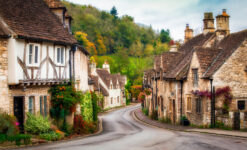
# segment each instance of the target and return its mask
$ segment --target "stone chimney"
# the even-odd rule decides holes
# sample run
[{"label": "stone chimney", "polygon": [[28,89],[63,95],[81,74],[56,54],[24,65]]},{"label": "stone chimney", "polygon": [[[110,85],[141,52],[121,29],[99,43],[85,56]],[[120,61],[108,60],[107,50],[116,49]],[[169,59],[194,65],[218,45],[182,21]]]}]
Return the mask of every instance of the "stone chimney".
[{"label": "stone chimney", "polygon": [[184,44],[186,42],[192,38],[193,38],[193,30],[189,28],[189,24],[186,24],[185,35]]},{"label": "stone chimney", "polygon": [[103,69],[107,70],[110,74],[110,66],[107,60],[106,60],[103,65]]},{"label": "stone chimney", "polygon": [[203,34],[207,34],[209,32],[215,32],[214,22],[213,13],[211,12],[206,12],[205,14],[204,12],[204,17],[203,21],[204,23]]},{"label": "stone chimney", "polygon": [[90,74],[92,75],[96,75],[96,64],[93,60],[90,64]]},{"label": "stone chimney", "polygon": [[229,24],[229,20],[230,16],[227,14],[226,9],[223,9],[222,14],[217,16],[216,17],[216,22],[217,26],[216,35],[219,36],[228,36],[226,35],[230,34]]},{"label": "stone chimney", "polygon": [[171,46],[170,51],[171,52],[177,52],[178,51],[177,46],[176,44],[175,44]]},{"label": "stone chimney", "polygon": [[58,17],[63,25],[65,25],[65,12],[67,11],[66,9],[60,1],[61,0],[44,0],[53,13]]}]

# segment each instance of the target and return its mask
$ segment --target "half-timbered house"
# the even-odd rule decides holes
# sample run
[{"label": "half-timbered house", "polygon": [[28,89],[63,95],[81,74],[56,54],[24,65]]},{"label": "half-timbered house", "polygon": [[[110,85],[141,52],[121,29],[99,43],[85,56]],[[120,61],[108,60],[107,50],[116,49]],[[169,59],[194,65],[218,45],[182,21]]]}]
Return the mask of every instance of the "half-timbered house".
[{"label": "half-timbered house", "polygon": [[49,102],[50,96],[48,91],[51,86],[62,83],[69,82],[73,75],[72,59],[71,59],[73,51],[77,49],[75,45],[77,42],[70,33],[69,28],[65,23],[66,18],[65,13],[66,8],[62,6],[58,8],[51,9],[43,0],[0,0],[0,25],[1,51],[4,63],[0,67],[5,69],[1,75],[1,87],[5,91],[1,91],[0,108],[16,116],[22,126],[25,119],[25,112],[38,113],[43,115],[47,115],[49,110]]}]

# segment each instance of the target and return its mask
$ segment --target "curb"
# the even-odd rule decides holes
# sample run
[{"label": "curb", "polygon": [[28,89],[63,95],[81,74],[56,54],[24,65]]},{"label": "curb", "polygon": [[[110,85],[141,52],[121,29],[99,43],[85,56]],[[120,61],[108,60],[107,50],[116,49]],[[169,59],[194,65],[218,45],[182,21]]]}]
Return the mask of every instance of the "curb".
[{"label": "curb", "polygon": [[6,147],[0,148],[0,150],[3,149],[17,149],[26,148],[30,148],[34,147],[33,148],[41,146],[46,146],[53,145],[61,143],[68,142],[76,140],[84,139],[84,138],[96,135],[102,133],[103,129],[102,120],[102,118],[99,118],[99,121],[98,126],[99,130],[95,133],[90,134],[86,135],[79,136],[74,138],[61,140],[59,141],[49,141],[46,143],[31,145],[26,145],[28,146],[23,145],[18,147]]},{"label": "curb", "polygon": [[143,125],[150,126],[155,128],[162,129],[172,131],[182,132],[186,132],[189,133],[189,132],[193,133],[197,133],[206,134],[220,136],[231,138],[245,139],[246,141],[247,137],[232,135],[223,134],[213,133],[200,131],[196,131],[182,130],[178,130],[169,128],[159,127],[148,123],[140,119],[136,114],[137,109],[135,110],[133,110],[132,113],[134,115],[132,115],[134,119],[135,120],[140,123],[145,124]]}]

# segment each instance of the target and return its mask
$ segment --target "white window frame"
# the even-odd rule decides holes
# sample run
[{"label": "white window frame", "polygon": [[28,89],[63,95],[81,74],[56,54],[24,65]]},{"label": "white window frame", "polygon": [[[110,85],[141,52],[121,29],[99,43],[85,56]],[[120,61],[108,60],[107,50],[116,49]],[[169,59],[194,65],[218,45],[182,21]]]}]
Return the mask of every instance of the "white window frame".
[{"label": "white window frame", "polygon": [[[64,66],[65,64],[65,60],[66,62],[65,58],[66,52],[66,48],[63,46],[56,46],[55,49],[55,60],[56,64],[60,66]],[[59,49],[60,52],[58,52]],[[63,49],[63,53],[62,51]],[[62,57],[63,55],[63,59]]]},{"label": "white window frame", "polygon": [[[26,64],[28,64],[28,66],[39,66],[40,60],[40,48],[41,48],[40,44],[34,43],[29,43],[27,46],[27,55]],[[32,54],[30,59],[30,47],[32,44]],[[37,63],[36,60],[36,55],[37,57]],[[38,48],[36,52],[36,47]]]}]

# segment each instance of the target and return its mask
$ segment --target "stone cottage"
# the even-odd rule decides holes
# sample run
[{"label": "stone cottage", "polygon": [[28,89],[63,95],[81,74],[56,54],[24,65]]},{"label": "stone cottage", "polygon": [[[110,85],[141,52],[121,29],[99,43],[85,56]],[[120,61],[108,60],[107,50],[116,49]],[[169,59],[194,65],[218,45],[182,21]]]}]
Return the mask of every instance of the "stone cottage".
[{"label": "stone cottage", "polygon": [[[77,49],[77,42],[73,37],[70,32],[71,17],[65,16],[66,8],[55,1],[31,0],[7,0],[0,0],[0,60],[1,64],[0,69],[0,77],[1,89],[0,106],[1,110],[9,113],[15,115],[22,126],[25,119],[25,112],[39,113],[45,116],[48,114],[50,102],[50,96],[48,92],[49,88],[53,85],[70,82],[70,81],[74,75],[74,54]],[[80,50],[84,53],[86,51]]]},{"label": "stone cottage", "polygon": [[123,76],[119,74],[111,74],[110,71],[110,66],[106,60],[105,62],[102,69],[100,68],[96,68],[96,66],[95,62],[92,62],[90,66],[90,70],[91,78],[93,81],[93,86],[91,86],[91,90],[95,90],[103,94],[104,98],[104,100],[103,109],[116,107],[119,106],[123,106],[126,104],[125,91],[125,86],[127,82],[127,80],[126,76]]},{"label": "stone cottage", "polygon": [[149,87],[153,89],[152,99],[146,102],[151,106],[149,110],[151,114],[156,108],[159,118],[168,118],[174,123],[179,123],[181,116],[186,116],[191,123],[197,125],[214,125],[216,120],[222,122],[226,125],[238,129],[247,127],[246,88],[247,82],[246,65],[247,67],[246,55],[247,47],[246,43],[247,37],[247,29],[236,33],[230,33],[229,24],[229,16],[224,9],[220,15],[216,16],[216,30],[214,26],[214,19],[212,13],[205,13],[203,21],[204,26],[203,33],[193,37],[193,30],[189,29],[189,25],[186,25],[185,36],[185,42],[180,48],[172,47],[171,51],[156,57],[154,64],[154,69],[146,72],[144,76],[144,87]]}]

